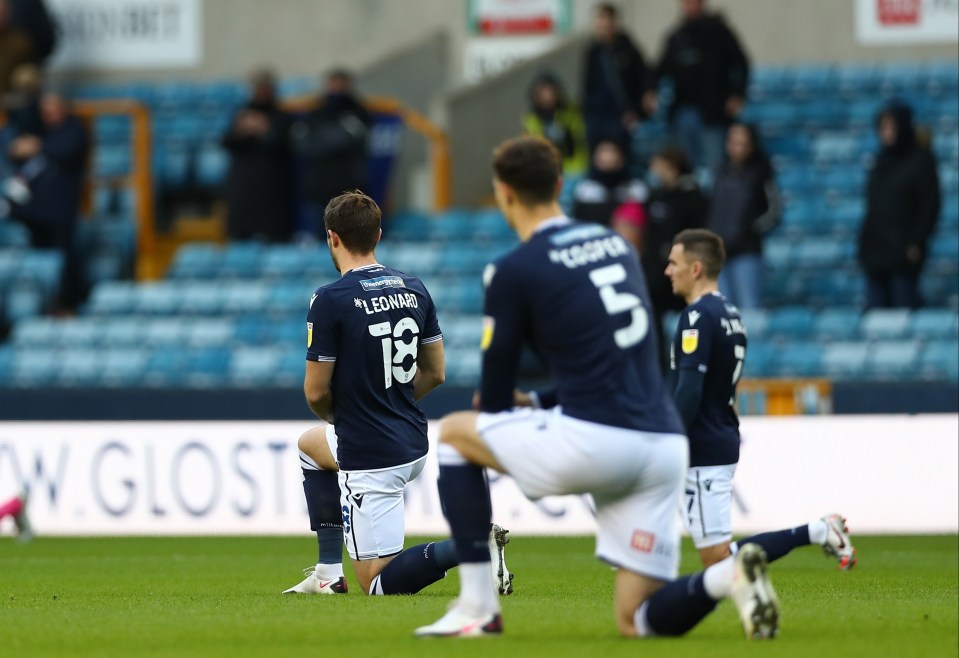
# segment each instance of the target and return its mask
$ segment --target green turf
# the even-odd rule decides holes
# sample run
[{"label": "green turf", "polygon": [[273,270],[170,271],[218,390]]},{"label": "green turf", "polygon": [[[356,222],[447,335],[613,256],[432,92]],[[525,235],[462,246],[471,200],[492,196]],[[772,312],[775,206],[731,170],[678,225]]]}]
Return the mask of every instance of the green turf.
[{"label": "green turf", "polygon": [[[333,655],[353,657],[476,656],[687,656],[955,656],[959,647],[957,592],[959,545],[956,537],[858,537],[860,565],[851,573],[841,573],[814,548],[799,549],[771,567],[783,608],[781,636],[771,643],[745,642],[732,604],[726,603],[684,639],[626,640],[616,637],[611,610],[611,571],[591,558],[592,540],[585,538],[514,538],[508,553],[509,566],[517,573],[516,593],[504,602],[505,636],[478,640],[413,639],[412,628],[433,621],[443,613],[459,582],[454,575],[414,597],[369,598],[354,587],[350,595],[334,597],[281,596],[279,591],[295,583],[314,556],[315,544],[308,538],[179,538],[39,539],[27,546],[0,539],[0,655],[13,657],[65,655],[266,656]],[[685,571],[695,568],[695,558],[687,545],[683,563]]]}]

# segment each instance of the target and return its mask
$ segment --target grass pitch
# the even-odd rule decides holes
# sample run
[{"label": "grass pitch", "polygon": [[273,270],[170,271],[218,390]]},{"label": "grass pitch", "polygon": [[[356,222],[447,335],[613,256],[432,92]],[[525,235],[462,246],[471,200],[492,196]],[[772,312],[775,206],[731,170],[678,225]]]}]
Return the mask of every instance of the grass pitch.
[{"label": "grass pitch", "polygon": [[[280,592],[301,579],[300,569],[315,557],[315,541],[310,538],[143,538],[72,539],[41,538],[26,546],[0,539],[0,656],[275,656],[324,655],[402,658],[408,656],[549,656],[695,656],[956,656],[959,649],[957,590],[959,575],[959,539],[955,537],[858,537],[860,563],[852,572],[842,573],[814,547],[797,550],[770,568],[783,608],[780,638],[769,642],[745,641],[734,608],[728,601],[684,639],[625,640],[616,636],[612,615],[610,570],[592,558],[592,538],[514,538],[507,551],[508,566],[517,573],[516,593],[504,601],[505,636],[475,640],[414,639],[412,628],[431,622],[443,614],[459,583],[454,572],[444,581],[413,597],[365,597],[351,579],[351,594],[337,597],[281,596]],[[684,546],[683,572],[694,570],[698,563],[690,545]]]}]

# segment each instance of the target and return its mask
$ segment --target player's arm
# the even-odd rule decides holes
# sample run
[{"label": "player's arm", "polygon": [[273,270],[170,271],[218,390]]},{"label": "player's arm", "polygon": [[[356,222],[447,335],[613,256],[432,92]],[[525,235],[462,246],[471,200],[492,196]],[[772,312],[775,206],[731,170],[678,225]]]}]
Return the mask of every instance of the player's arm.
[{"label": "player's arm", "polygon": [[333,399],[331,387],[331,383],[335,362],[331,361],[306,361],[306,373],[304,383],[304,392],[308,406],[317,417],[332,424],[334,420],[332,411]]},{"label": "player's arm", "polygon": [[[676,384],[673,396],[674,403],[688,433],[697,419],[702,399],[702,394],[712,346],[713,319],[699,309],[686,309],[682,315],[677,330],[679,339],[676,357]],[[691,315],[695,318],[695,322],[690,322]]]},{"label": "player's arm", "polygon": [[414,398],[418,401],[434,389],[445,382],[445,356],[442,339],[420,345],[417,356],[417,371],[413,380]]},{"label": "player's arm", "polygon": [[526,331],[526,313],[523,301],[523,292],[520,284],[521,278],[501,269],[500,271],[490,270],[483,277],[488,281],[484,305],[484,329],[482,343],[483,354],[479,406],[481,411],[491,413],[506,411],[514,407],[517,370]]}]

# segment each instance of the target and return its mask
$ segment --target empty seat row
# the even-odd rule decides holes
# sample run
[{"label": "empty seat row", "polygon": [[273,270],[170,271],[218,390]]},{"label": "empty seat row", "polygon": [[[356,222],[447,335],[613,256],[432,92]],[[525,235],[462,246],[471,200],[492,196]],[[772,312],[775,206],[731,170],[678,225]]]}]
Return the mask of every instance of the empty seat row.
[{"label": "empty seat row", "polygon": [[897,309],[876,309],[863,313],[857,309],[849,307],[831,308],[816,312],[807,307],[787,307],[772,311],[756,310],[743,310],[742,316],[750,337],[762,341],[769,339],[807,340],[816,339],[826,342],[836,340],[889,340],[901,338],[926,340],[959,339],[959,311],[948,309],[932,308],[913,311]]}]

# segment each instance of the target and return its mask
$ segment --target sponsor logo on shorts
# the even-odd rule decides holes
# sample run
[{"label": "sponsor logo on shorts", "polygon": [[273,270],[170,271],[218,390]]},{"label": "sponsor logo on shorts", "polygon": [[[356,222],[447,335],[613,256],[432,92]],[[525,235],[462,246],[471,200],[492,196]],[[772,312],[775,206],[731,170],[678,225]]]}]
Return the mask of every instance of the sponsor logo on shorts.
[{"label": "sponsor logo on shorts", "polygon": [[655,534],[640,530],[634,530],[631,541],[631,548],[639,552],[646,553],[652,553],[655,543]]},{"label": "sponsor logo on shorts", "polygon": [[695,352],[698,347],[698,330],[692,329],[682,330],[681,344],[682,350],[684,354],[691,354]]}]

